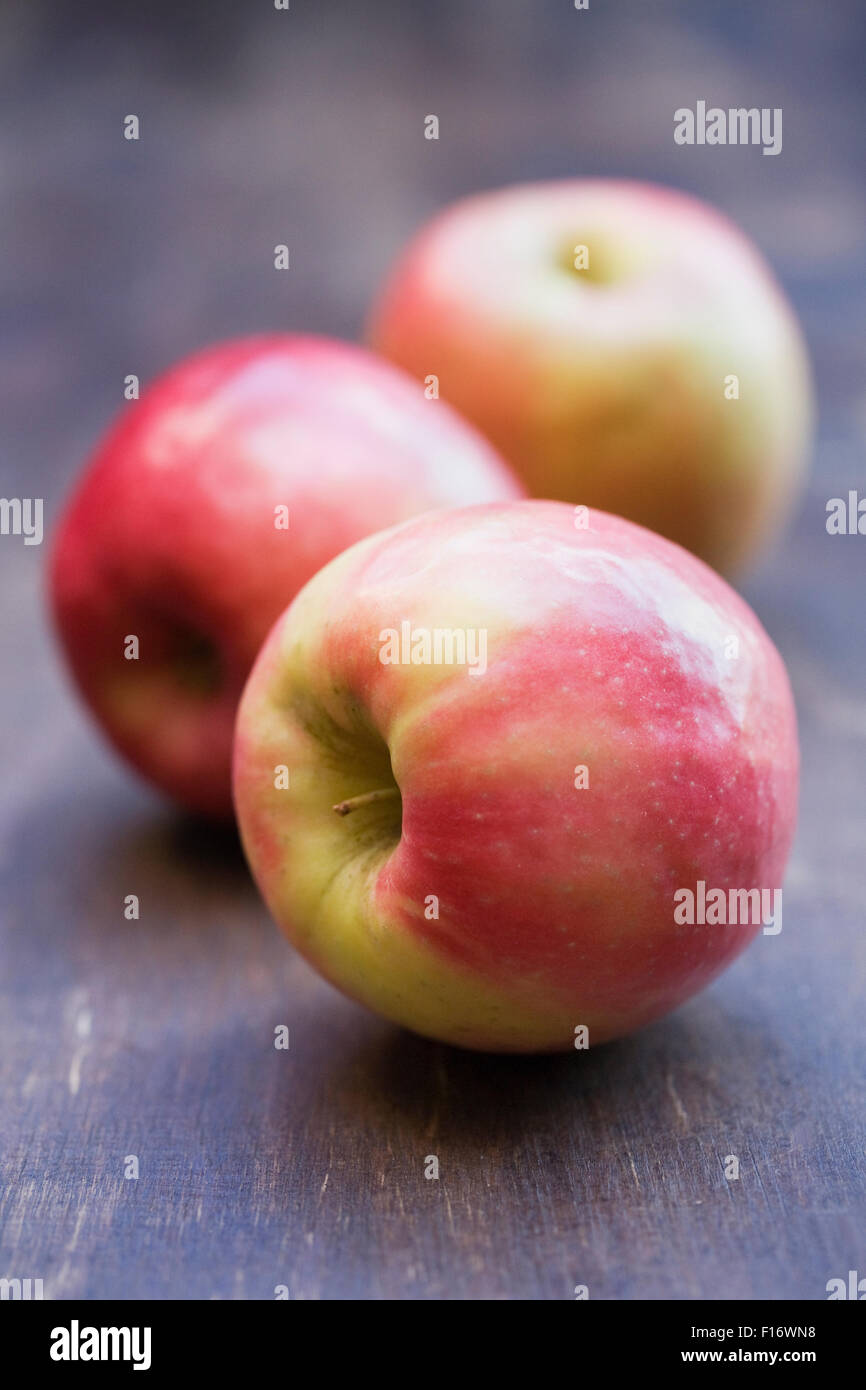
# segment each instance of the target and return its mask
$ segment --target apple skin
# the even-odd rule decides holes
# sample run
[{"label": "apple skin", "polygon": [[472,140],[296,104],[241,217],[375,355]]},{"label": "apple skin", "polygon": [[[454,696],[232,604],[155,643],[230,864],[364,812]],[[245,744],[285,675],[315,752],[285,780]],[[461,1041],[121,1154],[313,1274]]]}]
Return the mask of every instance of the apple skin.
[{"label": "apple skin", "polygon": [[[241,836],[254,877],[276,921],[307,960],[340,990],[419,1034],[468,1048],[520,1052],[568,1050],[578,1024],[589,1026],[590,1046],[630,1031],[661,1016],[707,984],[760,929],[753,925],[688,927],[674,922],[674,892],[681,888],[779,888],[797,816],[798,748],[795,713],[784,663],[751,610],[717,574],[683,549],[625,520],[591,510],[585,531],[565,503],[521,501],[429,514],[359,543],[317,574],[276,624],[256,662],[240,704],[235,743],[235,799]],[[487,670],[472,677],[466,666],[382,664],[382,634],[408,620],[417,629],[473,629],[487,632]],[[335,816],[333,805],[397,784],[399,794]],[[590,787],[575,789],[578,766],[588,768]],[[275,768],[289,768],[289,788],[278,788]],[[429,894],[439,897],[439,919],[430,919]]]},{"label": "apple skin", "polygon": [[[573,180],[516,186],[462,200],[422,229],[399,260],[369,318],[368,339],[382,354],[421,378],[437,374],[442,395],[489,437],[533,495],[595,506],[633,520],[689,548],[726,575],[741,569],[782,526],[800,489],[810,440],[813,411],[811,377],[801,333],[783,293],[754,245],[724,216],[690,196],[652,185],[625,181]],[[589,270],[574,270],[574,248],[588,247]],[[726,377],[739,377],[739,399],[725,399]]]},{"label": "apple skin", "polygon": [[[322,337],[273,335],[226,342],[185,359],[143,392],[101,442],[62,517],[53,547],[50,588],[57,629],[79,689],[113,744],[143,776],[191,811],[219,818],[231,816],[231,745],[237,703],[253,660],[270,627],[296,593],[320,567],[358,539],[428,509],[521,497],[524,492],[485,441],[440,401],[428,400],[415,381],[362,349]],[[139,637],[139,660],[123,657],[128,634]],[[288,506],[288,530],[274,525],[278,506]]]}]

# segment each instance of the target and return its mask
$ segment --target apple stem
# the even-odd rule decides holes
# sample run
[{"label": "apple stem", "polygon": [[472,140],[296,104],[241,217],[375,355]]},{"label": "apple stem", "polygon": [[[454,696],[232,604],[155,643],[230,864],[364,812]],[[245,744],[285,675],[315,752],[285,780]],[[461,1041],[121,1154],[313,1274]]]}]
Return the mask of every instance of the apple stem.
[{"label": "apple stem", "polygon": [[344,816],[363,806],[399,795],[399,789],[395,786],[375,790],[359,795],[336,804],[332,808],[337,814]]}]

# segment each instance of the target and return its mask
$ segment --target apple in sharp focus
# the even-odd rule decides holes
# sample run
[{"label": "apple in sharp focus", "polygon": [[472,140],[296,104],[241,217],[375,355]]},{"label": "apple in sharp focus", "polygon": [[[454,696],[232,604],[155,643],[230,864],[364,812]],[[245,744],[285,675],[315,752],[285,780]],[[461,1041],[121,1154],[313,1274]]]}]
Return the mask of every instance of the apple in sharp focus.
[{"label": "apple in sharp focus", "polygon": [[319,337],[274,335],[235,341],[208,348],[177,365],[128,406],[97,449],[62,517],[52,550],[51,591],[57,627],[72,671],[84,697],[116,748],[150,781],[190,810],[219,817],[231,815],[231,743],[237,702],[258,648],[274,621],[305,582],[328,560],[362,537],[431,508],[513,498],[524,494],[489,444],[405,374],[361,349]]},{"label": "apple in sharp focus", "polygon": [[684,545],[724,573],[734,572],[755,555],[784,521],[800,487],[811,432],[812,388],[803,340],[792,311],[760,252],[730,220],[691,196],[652,185],[614,180],[571,180],[513,187],[463,200],[422,229],[399,260],[370,316],[368,339],[384,355],[419,376],[438,375],[441,393],[492,440],[533,495],[591,505],[630,518]]},{"label": "apple in sharp focus", "polygon": [[[758,906],[776,901],[794,828],[799,768],[795,715],[784,663],[752,611],[712,569],[669,541],[622,519],[553,502],[518,501],[429,514],[359,543],[316,575],[275,625],[253,668],[239,708],[234,759],[235,798],[241,835],[253,874],[276,921],[314,968],[346,994],[418,1033],[470,1048],[529,1052],[571,1048],[586,1027],[591,1046],[656,1019],[704,986],[762,929]],[[701,893],[738,894],[722,925],[701,921]]]}]

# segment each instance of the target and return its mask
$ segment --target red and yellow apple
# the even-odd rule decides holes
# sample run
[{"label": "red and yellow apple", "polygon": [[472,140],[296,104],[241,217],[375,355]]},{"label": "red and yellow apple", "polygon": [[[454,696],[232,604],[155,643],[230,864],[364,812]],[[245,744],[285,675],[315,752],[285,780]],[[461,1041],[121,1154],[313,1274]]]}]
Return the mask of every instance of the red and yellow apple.
[{"label": "red and yellow apple", "polygon": [[804,343],[791,309],[757,248],[723,215],[684,193],[628,181],[574,180],[513,187],[463,200],[422,229],[399,260],[371,314],[367,336],[378,351],[419,377],[438,376],[440,393],[489,437],[533,495],[593,506],[630,518],[684,545],[724,573],[736,572],[782,526],[800,486],[811,432],[812,390]]},{"label": "red and yellow apple", "polygon": [[203,351],[173,368],[130,405],[98,448],[63,515],[52,553],[51,590],[57,627],[78,687],[116,748],[156,786],[194,811],[221,817],[231,815],[231,745],[237,701],[267,629],[320,566],[362,537],[428,509],[519,497],[523,492],[485,441],[406,375],[358,348],[320,338],[276,335],[230,342]]},{"label": "red and yellow apple", "polygon": [[235,807],[249,864],[271,912],[297,949],[336,987],[390,1019],[430,1037],[471,1048],[524,1052],[569,1049],[583,1027],[593,1045],[652,1021],[700,989],[737,955],[761,926],[753,918],[722,926],[682,924],[675,895],[703,884],[726,893],[779,890],[795,823],[798,759],[795,713],[784,664],[753,612],[713,570],[679,547],[625,520],[552,502],[518,501],[428,514],[359,543],[319,572],[275,625],[254,666],[241,701],[235,734]]}]

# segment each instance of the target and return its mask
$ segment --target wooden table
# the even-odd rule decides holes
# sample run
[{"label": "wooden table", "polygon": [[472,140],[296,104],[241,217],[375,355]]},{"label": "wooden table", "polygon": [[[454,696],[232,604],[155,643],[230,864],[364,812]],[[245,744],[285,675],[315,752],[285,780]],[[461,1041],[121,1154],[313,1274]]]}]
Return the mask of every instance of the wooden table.
[{"label": "wooden table", "polygon": [[[42,609],[46,549],[0,539],[4,669],[0,818],[3,888],[0,1162],[0,1276],[42,1278],[46,1297],[271,1299],[280,1285],[294,1298],[567,1299],[584,1283],[593,1299],[824,1299],[827,1280],[866,1268],[864,1141],[866,537],[828,537],[825,501],[864,484],[863,196],[853,153],[863,122],[856,0],[818,7],[765,4],[751,17],[681,4],[570,7],[481,1],[430,7],[325,5],[274,13],[203,4],[198,21],[155,19],[139,7],[89,6],[86,22],[58,6],[7,7],[0,108],[5,187],[1,375],[4,495],[44,495],[49,527],[80,461],[120,399],[126,373],[148,375],[207,339],[274,326],[357,334],[367,298],[395,248],[431,209],[474,186],[577,171],[658,177],[714,199],[741,221],[773,258],[807,325],[822,399],[821,438],[808,494],[791,533],[744,588],[789,664],[802,724],[802,821],[786,885],[783,933],[763,938],[707,993],[643,1034],[586,1054],[519,1060],[471,1055],[421,1041],[367,1015],[318,980],[277,934],[251,885],[235,841],[178,818],[113,761],[66,687]],[[695,95],[785,108],[784,153],[676,148],[672,111]],[[292,271],[275,278],[273,246],[291,244]],[[122,116],[140,114],[141,141],[122,140]],[[427,113],[440,114],[440,142],[422,139]],[[126,894],[140,895],[141,920],[124,920]],[[277,1025],[290,1027],[289,1051],[273,1048]],[[425,1157],[437,1155],[440,1180],[425,1180]],[[739,1157],[739,1179],[725,1177],[726,1156]]]}]

